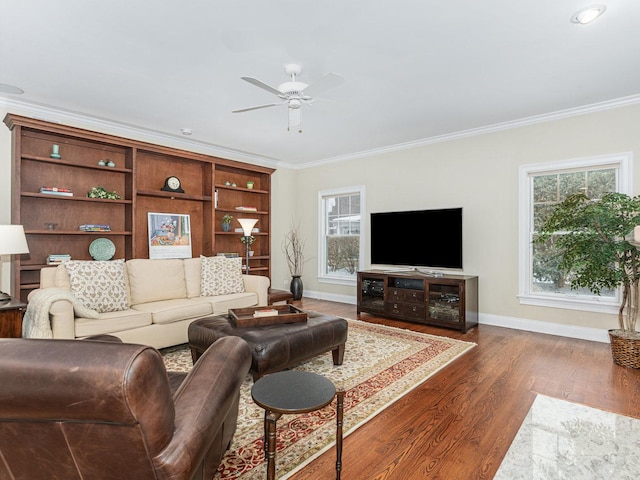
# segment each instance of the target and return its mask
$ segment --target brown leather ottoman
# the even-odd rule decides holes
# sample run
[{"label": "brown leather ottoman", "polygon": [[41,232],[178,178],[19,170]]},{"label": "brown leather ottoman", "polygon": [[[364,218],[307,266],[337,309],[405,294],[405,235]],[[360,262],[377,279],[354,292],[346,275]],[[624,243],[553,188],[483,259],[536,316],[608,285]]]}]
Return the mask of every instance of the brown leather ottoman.
[{"label": "brown leather ottoman", "polygon": [[240,336],[252,347],[252,357],[251,372],[255,380],[266,374],[289,368],[325,352],[332,351],[334,365],[341,365],[343,361],[348,328],[347,320],[339,317],[312,312],[306,312],[308,316],[307,322],[238,328],[232,325],[226,315],[206,317],[192,322],[188,329],[189,345],[194,363],[214,341],[225,336]]}]

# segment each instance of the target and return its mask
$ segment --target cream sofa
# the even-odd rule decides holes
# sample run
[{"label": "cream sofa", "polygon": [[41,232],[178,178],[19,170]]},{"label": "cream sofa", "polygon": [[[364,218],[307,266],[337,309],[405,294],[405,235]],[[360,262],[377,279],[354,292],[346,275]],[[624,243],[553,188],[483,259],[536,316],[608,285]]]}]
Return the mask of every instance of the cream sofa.
[{"label": "cream sofa", "polygon": [[[128,343],[138,343],[160,348],[186,343],[188,326],[194,320],[211,315],[226,314],[230,308],[240,308],[267,305],[270,280],[266,277],[255,275],[240,275],[245,292],[201,297],[201,271],[204,260],[200,258],[184,259],[135,259],[124,262],[124,282],[128,298],[123,310],[98,313],[94,318],[76,317],[72,302],[65,300],[53,301],[49,308],[49,316],[53,338],[73,339],[102,334],[114,335]],[[50,288],[72,291],[71,278],[64,265],[41,269],[40,288],[31,293],[30,298],[39,290]]]}]

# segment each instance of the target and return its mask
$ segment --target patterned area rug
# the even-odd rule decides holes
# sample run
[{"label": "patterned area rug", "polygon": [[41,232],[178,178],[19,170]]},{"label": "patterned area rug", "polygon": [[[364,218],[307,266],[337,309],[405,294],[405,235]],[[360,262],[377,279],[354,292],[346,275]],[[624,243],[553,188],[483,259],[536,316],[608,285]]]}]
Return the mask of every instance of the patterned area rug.
[{"label": "patterned area rug", "polygon": [[[470,349],[474,347],[472,343],[349,319],[349,330],[343,366],[334,366],[330,352],[298,366],[296,370],[311,371],[325,376],[346,390],[344,405],[344,435],[347,435]],[[320,411],[299,415],[282,415],[277,424],[276,476],[280,479],[287,478],[322,453],[335,445],[335,401]],[[253,403],[250,392],[253,382],[248,375],[242,387],[238,425],[231,449],[225,456],[221,466],[214,478],[218,480],[233,479],[249,480],[264,479],[266,474],[263,445],[263,427],[264,411]],[[186,346],[164,350],[163,354],[168,370],[183,371],[191,369],[191,358]]]}]

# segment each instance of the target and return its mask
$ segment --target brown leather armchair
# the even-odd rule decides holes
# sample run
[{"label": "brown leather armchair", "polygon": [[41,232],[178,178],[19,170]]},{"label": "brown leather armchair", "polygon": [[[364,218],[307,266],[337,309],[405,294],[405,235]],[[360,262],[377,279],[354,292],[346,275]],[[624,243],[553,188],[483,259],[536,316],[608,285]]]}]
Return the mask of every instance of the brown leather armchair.
[{"label": "brown leather armchair", "polygon": [[236,337],[226,337],[214,343],[197,362],[172,396],[170,384],[160,353],[152,347],[104,341],[0,339],[0,478],[33,480],[150,479],[212,479],[224,452],[229,445],[236,427],[240,387],[250,367],[251,353],[247,343]]}]

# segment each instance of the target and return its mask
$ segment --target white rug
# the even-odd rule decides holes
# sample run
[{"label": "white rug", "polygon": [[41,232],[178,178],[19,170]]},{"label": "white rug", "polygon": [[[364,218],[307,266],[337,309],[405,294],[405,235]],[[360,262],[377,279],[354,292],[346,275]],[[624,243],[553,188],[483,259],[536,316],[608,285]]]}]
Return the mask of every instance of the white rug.
[{"label": "white rug", "polygon": [[635,480],[640,478],[640,420],[549,397],[538,395],[535,400],[506,455],[496,475],[493,480],[602,480]]}]

